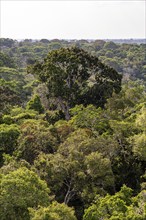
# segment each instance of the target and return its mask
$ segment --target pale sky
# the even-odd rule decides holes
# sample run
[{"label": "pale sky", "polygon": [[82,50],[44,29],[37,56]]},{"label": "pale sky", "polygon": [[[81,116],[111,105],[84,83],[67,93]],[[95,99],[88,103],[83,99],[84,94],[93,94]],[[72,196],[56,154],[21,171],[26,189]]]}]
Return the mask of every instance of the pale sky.
[{"label": "pale sky", "polygon": [[0,37],[19,39],[41,39],[43,38],[52,39],[56,38],[61,39],[100,39],[145,38],[146,30],[146,0],[106,0],[102,1],[98,0],[94,1],[90,0],[86,1],[73,1],[69,0],[63,1],[61,0],[55,1],[45,0],[47,1],[40,0],[34,1],[36,0],[1,0],[1,17],[0,22],[1,24]]}]

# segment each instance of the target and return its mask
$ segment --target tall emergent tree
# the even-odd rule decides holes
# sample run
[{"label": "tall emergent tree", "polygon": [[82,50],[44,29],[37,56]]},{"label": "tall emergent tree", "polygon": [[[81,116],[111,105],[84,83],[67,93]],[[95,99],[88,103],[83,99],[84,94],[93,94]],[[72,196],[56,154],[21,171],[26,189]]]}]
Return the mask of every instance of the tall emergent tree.
[{"label": "tall emergent tree", "polygon": [[120,91],[121,87],[121,76],[114,69],[104,65],[99,61],[97,57],[92,56],[83,50],[75,47],[71,48],[62,48],[58,50],[51,51],[48,55],[43,62],[37,62],[30,68],[28,68],[28,72],[34,73],[38,75],[41,82],[45,82],[48,88],[50,98],[53,98],[55,105],[63,111],[67,120],[70,118],[69,111],[70,108],[77,104],[82,104],[86,105],[91,104],[102,107],[105,103],[107,98],[109,98],[114,91],[116,93]]}]

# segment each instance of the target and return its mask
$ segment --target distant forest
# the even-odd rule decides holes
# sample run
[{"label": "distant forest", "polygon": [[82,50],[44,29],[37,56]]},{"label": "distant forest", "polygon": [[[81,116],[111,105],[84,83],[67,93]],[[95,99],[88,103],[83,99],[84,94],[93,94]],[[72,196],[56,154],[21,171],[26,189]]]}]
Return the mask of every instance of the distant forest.
[{"label": "distant forest", "polygon": [[[75,46],[79,47],[86,51],[88,51],[91,55],[96,56],[104,63],[111,66],[116,70],[124,75],[124,76],[129,77],[143,79],[146,69],[145,70],[146,60],[146,44],[144,44],[145,40],[115,40],[116,43],[109,41],[97,40],[93,41],[81,40],[69,40],[71,41],[64,40],[60,40],[56,39],[52,40],[43,39],[39,40],[26,39],[22,41],[0,38],[0,44],[1,52],[11,57],[14,63],[14,66],[10,61],[9,67],[25,68],[27,65],[32,64],[37,60],[40,60],[46,57],[49,51],[58,49],[63,47],[64,48]],[[0,66],[3,66],[5,61],[1,58]]]},{"label": "distant forest", "polygon": [[1,184],[0,193],[0,220],[7,220],[138,220],[146,220],[146,214],[146,93],[146,44],[145,39],[93,40],[62,40],[56,39],[50,40],[46,39],[36,40],[31,39],[17,40],[6,38],[0,38],[0,180]]}]

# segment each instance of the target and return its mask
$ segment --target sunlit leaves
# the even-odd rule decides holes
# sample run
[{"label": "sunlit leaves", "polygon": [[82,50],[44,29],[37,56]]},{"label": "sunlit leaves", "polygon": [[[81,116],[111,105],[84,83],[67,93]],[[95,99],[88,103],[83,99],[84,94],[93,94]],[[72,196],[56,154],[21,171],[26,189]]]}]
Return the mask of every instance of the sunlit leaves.
[{"label": "sunlit leaves", "polygon": [[9,220],[18,219],[22,219],[29,220],[28,206],[29,207],[36,207],[39,205],[43,205],[45,206],[49,204],[49,195],[48,195],[50,191],[47,187],[46,183],[39,178],[35,173],[23,167],[11,172],[6,175],[2,175],[1,178],[0,208],[0,218],[3,220],[11,219]]},{"label": "sunlit leaves", "polygon": [[58,202],[53,202],[52,204],[47,207],[39,207],[38,209],[34,209],[30,208],[29,210],[30,214],[30,220],[76,220],[76,218],[74,214],[74,210],[66,205],[62,203],[63,204],[56,203]]}]

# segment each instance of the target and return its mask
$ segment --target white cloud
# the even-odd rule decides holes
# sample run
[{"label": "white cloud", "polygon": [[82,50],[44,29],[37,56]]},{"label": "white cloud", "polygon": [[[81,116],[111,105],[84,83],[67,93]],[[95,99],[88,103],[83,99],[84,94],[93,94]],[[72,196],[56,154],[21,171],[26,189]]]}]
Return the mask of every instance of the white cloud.
[{"label": "white cloud", "polygon": [[140,0],[136,1],[109,1],[111,0],[103,1],[61,1],[13,1],[6,1],[2,0],[1,3],[1,37],[6,37],[18,39],[29,38],[37,39],[44,38],[52,39],[53,38],[75,39],[111,38],[145,38],[145,2]]}]

